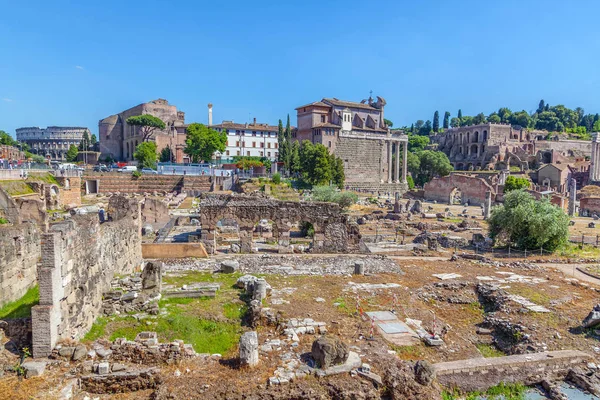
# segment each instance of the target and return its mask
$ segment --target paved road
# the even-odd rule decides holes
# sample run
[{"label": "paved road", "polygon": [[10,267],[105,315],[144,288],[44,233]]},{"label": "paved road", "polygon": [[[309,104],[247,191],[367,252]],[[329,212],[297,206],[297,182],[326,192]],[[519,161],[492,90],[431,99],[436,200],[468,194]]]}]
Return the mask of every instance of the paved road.
[{"label": "paved road", "polygon": [[597,285],[600,285],[600,279],[594,278],[588,275],[582,273],[575,268],[579,267],[583,267],[587,264],[562,264],[544,263],[540,263],[539,266],[549,267],[557,269],[562,272],[568,277],[573,277],[581,281],[583,281]]}]

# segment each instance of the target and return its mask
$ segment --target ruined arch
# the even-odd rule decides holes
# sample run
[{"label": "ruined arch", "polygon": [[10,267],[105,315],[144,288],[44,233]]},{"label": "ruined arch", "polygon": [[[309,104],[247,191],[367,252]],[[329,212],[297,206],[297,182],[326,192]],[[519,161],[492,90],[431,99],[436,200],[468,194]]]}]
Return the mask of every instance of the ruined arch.
[{"label": "ruined arch", "polygon": [[488,132],[489,131],[485,130],[483,132],[483,140],[484,142],[487,141],[488,137]]},{"label": "ruined arch", "polygon": [[479,133],[480,132],[476,131],[475,130],[473,138],[473,142],[479,142]]},{"label": "ruined arch", "polygon": [[470,146],[470,152],[471,156],[479,157],[479,148],[478,144],[474,143]]}]

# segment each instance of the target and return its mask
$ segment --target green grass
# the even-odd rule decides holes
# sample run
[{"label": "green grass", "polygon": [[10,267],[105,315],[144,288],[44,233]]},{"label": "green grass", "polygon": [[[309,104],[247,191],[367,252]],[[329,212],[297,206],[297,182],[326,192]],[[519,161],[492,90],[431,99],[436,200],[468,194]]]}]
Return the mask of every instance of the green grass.
[{"label": "green grass", "polygon": [[457,400],[461,399],[470,400],[484,399],[489,400],[524,400],[527,387],[519,383],[513,384],[506,384],[503,382],[495,386],[491,387],[485,392],[472,392],[465,394],[461,394],[458,390],[442,392],[442,400]]},{"label": "green grass", "polygon": [[59,184],[55,177],[52,174],[48,173],[34,173],[29,175],[29,179],[32,180],[39,181],[50,184],[54,184],[58,185]]},{"label": "green grass", "polygon": [[30,194],[36,193],[25,181],[21,180],[6,180],[0,182],[0,186],[11,196],[18,196]]},{"label": "green grass", "polygon": [[476,344],[476,346],[479,351],[483,356],[485,358],[501,357],[505,356],[505,354],[492,345],[488,344],[478,343],[480,344]]},{"label": "green grass", "polygon": [[39,303],[39,288],[37,285],[25,292],[25,295],[18,300],[5,304],[0,310],[0,319],[11,319],[22,318],[31,316],[31,308]]},{"label": "green grass", "polygon": [[600,257],[600,248],[597,248],[591,245],[584,244],[582,249],[579,244],[569,242],[561,246],[557,251],[558,255],[565,257],[588,257],[595,258]]},{"label": "green grass", "polygon": [[2,217],[0,217],[0,224],[8,224],[9,221],[6,219]]},{"label": "green grass", "polygon": [[241,274],[214,274],[203,272],[191,272],[177,276],[165,276],[162,282],[178,286],[200,282],[221,282],[221,288],[214,298],[172,298],[159,301],[159,308],[168,311],[166,315],[160,314],[155,317],[146,318],[139,321],[130,315],[124,315],[98,318],[84,338],[88,342],[104,337],[113,340],[122,336],[132,341],[140,331],[156,331],[160,342],[167,342],[180,339],[187,343],[192,344],[197,353],[211,353],[228,354],[235,348],[244,329],[241,324],[242,320],[247,308],[239,299],[241,291],[232,287]]}]

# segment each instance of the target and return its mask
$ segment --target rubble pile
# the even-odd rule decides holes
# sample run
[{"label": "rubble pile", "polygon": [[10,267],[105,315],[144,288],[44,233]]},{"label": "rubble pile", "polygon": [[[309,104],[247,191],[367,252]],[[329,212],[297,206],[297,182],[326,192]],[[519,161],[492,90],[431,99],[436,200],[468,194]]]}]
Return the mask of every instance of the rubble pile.
[{"label": "rubble pile", "polygon": [[470,304],[478,300],[477,299],[473,284],[467,281],[444,281],[424,286],[417,291],[418,297],[426,301],[429,300],[433,300],[447,302],[453,304]]},{"label": "rubble pile", "polygon": [[462,237],[456,236],[449,236],[445,234],[441,233],[429,232],[424,232],[414,238],[413,243],[422,244],[426,244],[434,239],[440,245],[445,248],[449,248],[464,247],[468,246],[468,240]]}]

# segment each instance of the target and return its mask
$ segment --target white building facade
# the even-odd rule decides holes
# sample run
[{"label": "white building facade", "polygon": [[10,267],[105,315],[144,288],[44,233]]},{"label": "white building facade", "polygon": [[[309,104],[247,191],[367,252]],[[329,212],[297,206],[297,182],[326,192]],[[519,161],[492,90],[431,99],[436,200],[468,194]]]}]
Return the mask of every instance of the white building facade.
[{"label": "white building facade", "polygon": [[226,131],[228,139],[225,151],[220,156],[221,160],[231,160],[236,156],[266,157],[272,161],[276,161],[279,153],[278,144],[278,127],[256,122],[255,118],[253,123],[238,124],[231,121],[224,121],[220,124],[211,126],[211,128],[219,132]]}]

